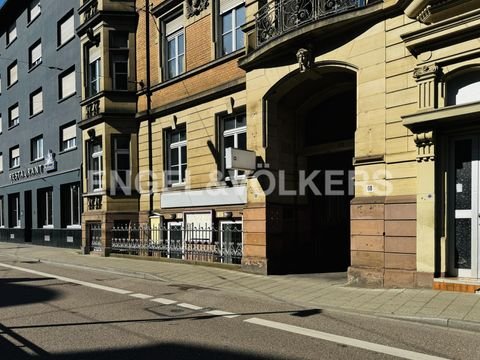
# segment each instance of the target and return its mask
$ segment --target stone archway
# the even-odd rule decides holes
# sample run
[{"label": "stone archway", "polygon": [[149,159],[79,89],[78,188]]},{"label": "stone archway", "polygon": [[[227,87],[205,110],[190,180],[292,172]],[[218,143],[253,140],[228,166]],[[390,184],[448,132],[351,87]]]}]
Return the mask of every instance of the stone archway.
[{"label": "stone archway", "polygon": [[297,72],[283,79],[270,90],[264,99],[268,109],[266,115],[266,160],[277,181],[276,192],[267,196],[267,254],[271,273],[326,272],[345,272],[350,264],[350,200],[354,197],[350,179],[353,175],[354,137],[356,126],[356,73],[345,66],[326,66],[313,68],[303,73]]}]

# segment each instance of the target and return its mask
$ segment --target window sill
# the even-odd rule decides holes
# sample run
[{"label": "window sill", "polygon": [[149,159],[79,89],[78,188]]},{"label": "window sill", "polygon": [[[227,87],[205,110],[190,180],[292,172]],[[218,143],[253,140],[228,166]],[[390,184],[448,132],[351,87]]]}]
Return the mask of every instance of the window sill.
[{"label": "window sill", "polygon": [[7,44],[6,45],[6,49],[7,49],[13,44],[14,44],[18,37],[19,36],[15,37],[16,38],[12,40]]},{"label": "window sill", "polygon": [[72,41],[75,37],[76,36],[72,36],[72,37],[68,39],[63,43],[58,45],[56,50],[58,51],[60,50]]},{"label": "window sill", "polygon": [[10,171],[15,170],[20,168],[20,165],[17,166],[9,168]]},{"label": "window sill", "polygon": [[29,21],[28,22],[26,27],[29,28],[35,21],[37,19],[40,17],[41,13],[39,13],[39,14]]},{"label": "window sill", "polygon": [[19,126],[19,123],[16,124],[8,127],[8,131],[9,131]]},{"label": "window sill", "polygon": [[42,110],[38,112],[29,116],[29,119],[32,119],[43,113],[43,110]]},{"label": "window sill", "polygon": [[44,157],[36,159],[30,161],[30,164],[34,164],[39,162],[44,161]]},{"label": "window sill", "polygon": [[12,83],[7,86],[7,90],[9,90],[18,83],[18,78],[16,81]]},{"label": "window sill", "polygon": [[66,229],[77,230],[81,230],[82,228],[82,226],[80,225],[68,225],[67,224]]},{"label": "window sill", "polygon": [[41,66],[42,62],[42,60],[39,61],[39,62],[33,65],[30,65],[28,70],[27,73],[31,73],[34,70],[40,66]]},{"label": "window sill", "polygon": [[44,229],[52,229],[55,227],[52,225],[45,225],[41,228]]},{"label": "window sill", "polygon": [[78,147],[76,146],[71,148],[70,148],[60,151],[59,154],[60,155],[71,152],[77,150]]},{"label": "window sill", "polygon": [[76,92],[75,92],[71,94],[70,94],[65,97],[62,98],[57,101],[58,104],[62,103],[67,100],[75,96],[76,94]]}]

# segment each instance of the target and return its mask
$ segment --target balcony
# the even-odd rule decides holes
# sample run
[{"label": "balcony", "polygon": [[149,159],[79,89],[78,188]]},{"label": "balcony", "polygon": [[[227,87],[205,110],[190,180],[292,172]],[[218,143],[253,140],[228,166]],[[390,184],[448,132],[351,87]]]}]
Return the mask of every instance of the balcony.
[{"label": "balcony", "polygon": [[276,38],[286,33],[318,20],[340,14],[352,10],[365,7],[374,3],[382,2],[382,0],[285,0],[281,0],[276,2],[269,2],[259,10],[255,16],[256,46],[259,47]]},{"label": "balcony", "polygon": [[243,28],[247,37],[246,55],[239,60],[240,67],[247,71],[259,68],[280,66],[291,64],[295,56],[295,51],[301,48],[311,48],[316,56],[329,49],[337,48],[354,39],[385,18],[397,16],[403,14],[406,0],[390,0],[386,2],[382,0],[272,0],[257,11],[250,21]]}]

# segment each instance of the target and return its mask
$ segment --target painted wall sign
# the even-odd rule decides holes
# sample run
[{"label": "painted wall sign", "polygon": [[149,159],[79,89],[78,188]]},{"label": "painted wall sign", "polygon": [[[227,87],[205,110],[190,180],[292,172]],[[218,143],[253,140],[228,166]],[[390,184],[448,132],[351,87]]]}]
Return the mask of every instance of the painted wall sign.
[{"label": "painted wall sign", "polygon": [[36,166],[22,170],[14,172],[9,175],[10,176],[10,180],[12,183],[20,181],[34,177],[42,175],[44,172],[44,165],[36,165]]}]

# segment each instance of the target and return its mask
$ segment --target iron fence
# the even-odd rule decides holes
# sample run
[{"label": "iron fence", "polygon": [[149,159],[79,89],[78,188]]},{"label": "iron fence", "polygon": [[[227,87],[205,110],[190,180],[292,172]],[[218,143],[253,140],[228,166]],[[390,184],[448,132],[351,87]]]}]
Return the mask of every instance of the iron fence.
[{"label": "iron fence", "polygon": [[118,227],[112,228],[112,237],[111,252],[116,253],[135,255],[152,256],[193,261],[212,262],[231,264],[241,264],[243,253],[243,233],[241,223],[229,222],[220,223],[218,227],[210,226],[204,226],[184,225],[180,223],[171,223],[161,227],[140,226]]},{"label": "iron fence", "polygon": [[90,249],[90,251],[97,252],[101,252],[103,248],[102,241],[102,227],[101,223],[91,222],[93,223],[87,223],[87,231],[88,241]]},{"label": "iron fence", "polygon": [[261,7],[255,16],[257,46],[260,46],[277,37],[287,32],[297,28],[305,24],[324,18],[342,13],[354,9],[364,7],[371,4],[380,2],[383,0],[280,0],[276,1],[269,1],[265,6]]}]

